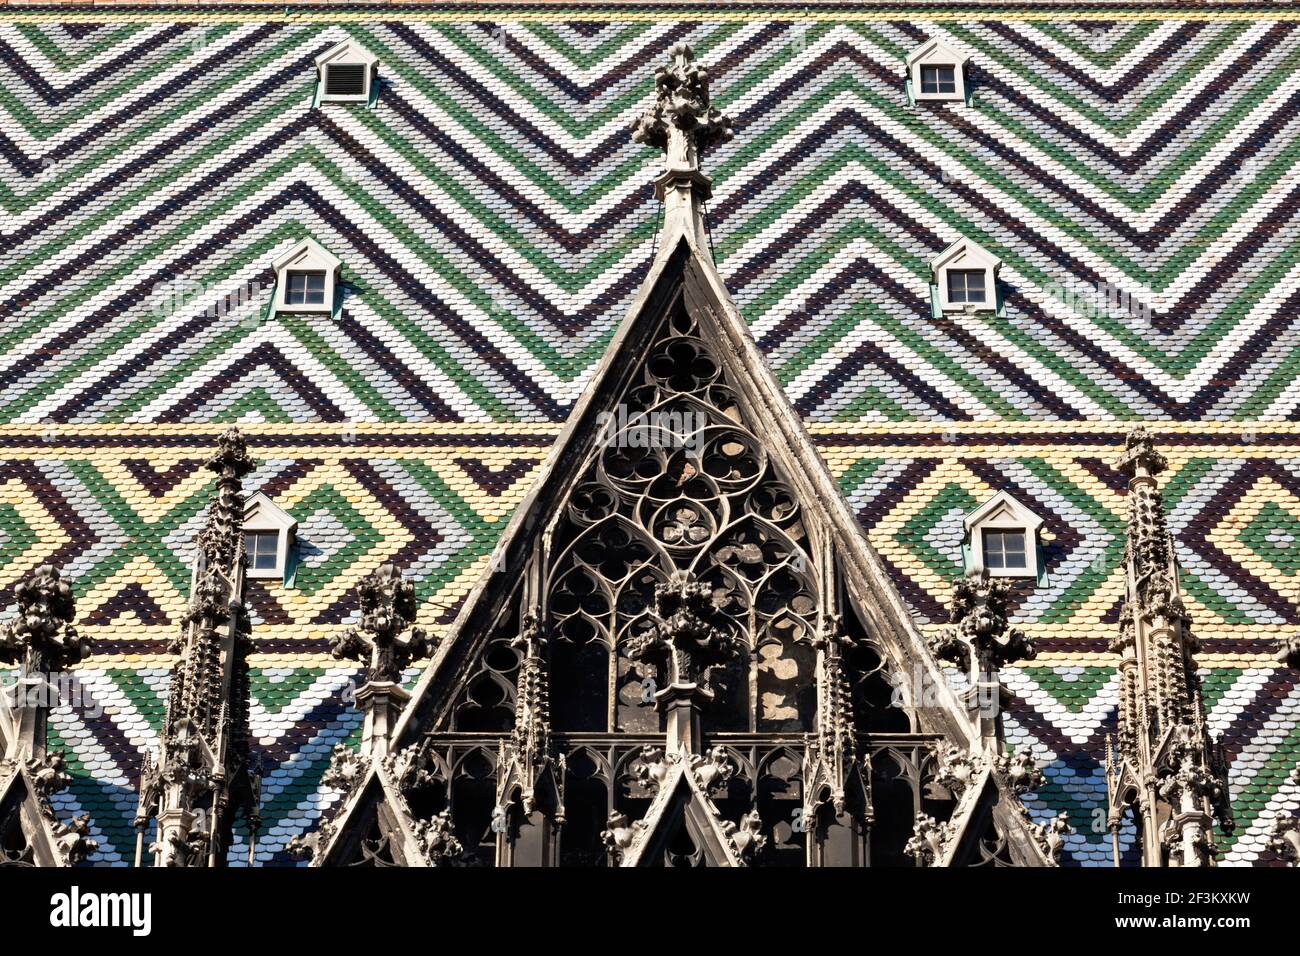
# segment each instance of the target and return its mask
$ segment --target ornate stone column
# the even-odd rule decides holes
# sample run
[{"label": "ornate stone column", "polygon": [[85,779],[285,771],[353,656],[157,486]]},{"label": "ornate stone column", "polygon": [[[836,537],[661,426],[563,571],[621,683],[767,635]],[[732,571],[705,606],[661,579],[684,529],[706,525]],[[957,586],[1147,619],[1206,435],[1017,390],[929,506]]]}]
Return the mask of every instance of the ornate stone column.
[{"label": "ornate stone column", "polygon": [[250,626],[245,608],[244,499],[241,480],[255,467],[237,427],[223,432],[217,449],[204,466],[216,474],[216,486],[203,530],[198,536],[189,603],[180,634],[171,647],[180,655],[172,671],[167,707],[158,754],[147,759],[142,771],[137,815],[137,866],[142,862],[144,834],[150,820],[157,819],[157,838],[153,845],[156,866],[223,866],[237,812],[242,811],[251,822],[257,815],[252,806],[255,788],[250,767],[248,657],[251,647]]},{"label": "ornate stone column", "polygon": [[1177,565],[1157,480],[1168,464],[1141,425],[1129,433],[1118,467],[1128,478],[1128,522],[1125,553],[1125,600],[1120,619],[1120,632],[1111,649],[1121,656],[1117,737],[1107,745],[1109,820],[1116,862],[1119,866],[1119,833],[1126,810],[1132,808],[1140,817],[1143,866],[1212,866],[1215,860],[1211,817],[1217,816],[1225,832],[1232,828],[1225,767],[1220,748],[1210,742],[1193,654],[1199,648],[1180,594]]}]

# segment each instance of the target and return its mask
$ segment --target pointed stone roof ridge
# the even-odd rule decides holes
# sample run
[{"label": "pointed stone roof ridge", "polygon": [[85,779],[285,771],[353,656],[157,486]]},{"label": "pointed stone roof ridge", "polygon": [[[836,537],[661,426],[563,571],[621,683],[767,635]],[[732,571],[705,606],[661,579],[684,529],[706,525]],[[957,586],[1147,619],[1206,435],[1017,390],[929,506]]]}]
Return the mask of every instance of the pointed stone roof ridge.
[{"label": "pointed stone roof ridge", "polygon": [[390,836],[395,832],[399,837],[399,845],[393,848],[406,867],[426,867],[430,865],[421,849],[415,833],[415,825],[397,786],[379,762],[371,762],[356,785],[345,795],[344,802],[333,819],[323,842],[313,855],[310,866],[323,867],[339,864],[338,855],[344,850],[347,839],[363,823],[359,818],[373,808],[377,814],[382,803],[389,810]]},{"label": "pointed stone roof ridge", "polygon": [[702,317],[701,327],[712,333],[732,388],[750,401],[758,434],[792,464],[790,479],[809,512],[818,512],[832,538],[840,543],[850,594],[870,600],[854,603],[866,628],[885,637],[908,659],[909,673],[919,666],[941,705],[926,710],[930,730],[969,744],[974,738],[969,721],[883,564],[867,540],[846,498],[820,457],[801,417],[794,409],[727,290],[710,253],[693,187],[687,182],[678,188],[679,201],[665,200],[666,210],[659,246],[648,273],[526,495],[503,532],[487,567],[467,598],[438,651],[417,684],[393,735],[397,747],[410,743],[416,726],[426,718],[428,689],[470,622],[496,572],[511,573],[524,565],[528,551],[526,539],[545,527],[540,515],[550,515],[563,480],[580,471],[590,451],[596,416],[614,403],[625,366],[622,357],[650,334],[671,300],[684,294],[688,309]]},{"label": "pointed stone roof ridge", "polygon": [[[59,849],[53,827],[54,823],[41,804],[35,782],[21,761],[13,761],[10,765],[11,771],[5,774],[6,762],[0,760],[0,819],[4,818],[15,803],[22,805],[18,815],[20,825],[32,855],[31,864],[41,867],[58,867],[68,865]],[[4,850],[0,847],[0,864],[4,859]]]},{"label": "pointed stone roof ridge", "polygon": [[[697,779],[687,757],[683,756],[673,763],[645,815],[636,826],[637,835],[624,854],[619,866],[627,868],[652,865],[647,853],[669,837],[663,830],[679,820],[690,814],[705,839],[705,845],[701,849],[715,866],[739,867],[745,865],[736,851],[720,812]],[[678,807],[682,809],[680,815],[671,811]]]}]

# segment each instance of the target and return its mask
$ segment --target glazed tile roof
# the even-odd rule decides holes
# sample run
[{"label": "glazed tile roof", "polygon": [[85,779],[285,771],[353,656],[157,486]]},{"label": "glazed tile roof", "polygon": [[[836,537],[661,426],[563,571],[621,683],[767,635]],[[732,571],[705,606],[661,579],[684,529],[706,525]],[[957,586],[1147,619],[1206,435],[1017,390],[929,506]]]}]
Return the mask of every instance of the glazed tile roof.
[{"label": "glazed tile roof", "polygon": [[[1274,812],[1300,803],[1285,775],[1300,759],[1300,688],[1269,656],[1271,643],[1300,626],[1300,108],[1300,26],[1272,4],[1058,5],[1059,19],[1015,19],[1009,5],[857,4],[711,8],[647,4],[602,8],[557,4],[508,6],[13,8],[0,29],[0,607],[23,572],[47,560],[63,565],[97,654],[77,672],[87,694],[54,721],[79,779],[65,801],[93,813],[102,864],[129,859],[138,761],[153,746],[188,578],[187,557],[211,487],[199,462],[225,422],[242,421],[260,469],[248,479],[299,520],[300,562],[292,587],[255,583],[254,734],[269,763],[262,860],[284,864],[283,845],[335,797],[317,786],[332,745],[358,729],[343,693],[358,673],[328,657],[329,637],[351,620],[355,581],[387,559],[417,579],[423,624],[445,628],[468,592],[644,274],[655,238],[657,155],[626,136],[666,47],[685,38],[712,69],[714,100],[737,121],[738,137],[706,158],[716,182],[709,220],[720,272],[922,628],[936,628],[959,557],[960,515],[1005,488],[1046,519],[1048,581],[1021,601],[1015,619],[1039,640],[1040,658],[1007,673],[1017,700],[1008,735],[1036,750],[1049,774],[1033,812],[1070,811],[1067,863],[1107,863],[1101,746],[1113,720],[1114,660],[1107,652],[1122,588],[1123,482],[1112,466],[1127,420],[1151,420],[1172,465],[1163,480],[1201,654],[1212,727],[1226,735],[1238,823],[1228,862],[1271,863],[1264,837]],[[1003,315],[932,318],[927,262],[958,235],[975,239],[1002,259]],[[308,235],[342,259],[346,294],[339,318],[268,317],[271,260]],[[936,33],[971,50],[975,93],[971,107],[909,107],[900,84],[903,56]],[[382,88],[375,106],[312,105],[315,55],[349,35],[380,56]]]}]

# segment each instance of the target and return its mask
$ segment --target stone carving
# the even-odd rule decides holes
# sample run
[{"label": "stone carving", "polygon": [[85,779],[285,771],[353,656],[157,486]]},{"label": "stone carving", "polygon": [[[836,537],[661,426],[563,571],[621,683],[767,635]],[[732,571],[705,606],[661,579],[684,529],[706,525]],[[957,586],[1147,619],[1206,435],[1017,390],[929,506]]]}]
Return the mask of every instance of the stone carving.
[{"label": "stone carving", "polygon": [[449,810],[445,810],[429,819],[417,821],[414,827],[414,837],[417,845],[428,863],[433,866],[445,866],[454,865],[462,860],[464,853],[463,847],[454,834]]},{"label": "stone carving", "polygon": [[71,587],[61,577],[59,570],[51,565],[40,565],[14,587],[14,599],[17,605],[17,614],[0,627],[0,663],[18,664],[26,673],[37,675],[65,669],[78,663],[90,653],[89,642],[81,637],[71,623],[75,615],[75,607]]},{"label": "stone carving", "polygon": [[696,780],[704,792],[709,793],[722,788],[730,781],[735,769],[731,763],[724,747],[716,746],[710,750],[706,756],[691,755],[691,768]]},{"label": "stone carving", "polygon": [[27,769],[32,778],[38,799],[48,807],[51,796],[66,789],[72,783],[72,776],[66,771],[65,752],[61,750],[46,752],[41,758],[34,758],[27,763]]},{"label": "stone carving", "polygon": [[323,818],[317,829],[307,834],[297,833],[286,843],[285,850],[292,859],[303,861],[312,861],[319,853],[321,848],[327,844],[333,833],[333,825]]},{"label": "stone carving", "polygon": [[914,859],[918,867],[928,867],[936,865],[942,858],[947,846],[953,835],[951,826],[948,822],[940,823],[933,817],[922,812],[917,815],[913,835],[905,846],[905,853]]},{"label": "stone carving", "polygon": [[[50,824],[56,848],[64,865],[75,865],[99,848],[97,842],[89,837],[89,818],[85,814],[61,823],[55,811],[51,798],[71,785],[64,750],[47,751],[49,711],[56,701],[51,675],[81,662],[90,652],[90,645],[71,624],[75,617],[75,603],[71,587],[53,565],[39,565],[13,588],[17,613],[0,627],[0,663],[19,665],[19,680],[10,699],[0,699],[7,721],[12,721],[13,735],[0,758],[0,778],[5,778],[22,765],[30,777],[34,809]],[[18,848],[0,850],[0,863],[34,865],[33,835],[23,821],[26,812],[19,803],[13,820],[21,838]]]},{"label": "stone carving", "polygon": [[[1300,818],[1293,814],[1285,815],[1278,812],[1270,832],[1269,847],[1283,860],[1293,867],[1300,867]],[[1300,767],[1294,767],[1288,778],[1294,787],[1300,787]]]},{"label": "stone carving", "polygon": [[680,756],[675,752],[666,754],[663,747],[648,745],[643,748],[639,764],[636,768],[636,776],[650,793],[658,793],[672,766],[680,760]]},{"label": "stone carving", "polygon": [[412,662],[433,656],[438,644],[438,640],[420,628],[412,626],[417,611],[414,584],[403,578],[396,565],[386,563],[364,578],[358,586],[361,619],[359,625],[340,636],[330,649],[335,658],[358,660],[367,666],[365,682],[389,682],[400,683],[403,672]]},{"label": "stone carving", "polygon": [[1281,639],[1276,650],[1275,659],[1284,666],[1291,668],[1300,668],[1300,634],[1292,634]]},{"label": "stone carving", "polygon": [[740,861],[747,865],[753,862],[767,844],[767,838],[761,832],[762,823],[760,813],[755,809],[742,816],[738,826],[728,821],[724,828]]},{"label": "stone carving", "polygon": [[654,626],[631,640],[628,645],[628,654],[632,659],[659,662],[673,656],[686,679],[713,665],[724,663],[740,650],[741,643],[726,630],[726,620],[714,603],[712,590],[707,584],[693,580],[687,571],[674,571],[668,583],[655,587]]},{"label": "stone carving", "polygon": [[670,49],[671,64],[657,68],[655,77],[656,95],[654,104],[632,126],[632,137],[637,142],[672,152],[674,131],[684,135],[696,151],[702,151],[717,143],[729,140],[733,137],[732,121],[712,106],[708,84],[708,71],[696,62],[690,46],[679,42]]},{"label": "stone carving", "polygon": [[[1206,729],[1200,682],[1193,657],[1199,646],[1180,595],[1177,564],[1156,477],[1168,466],[1144,427],[1131,429],[1117,468],[1128,478],[1128,521],[1125,554],[1127,591],[1120,615],[1120,630],[1111,650],[1121,656],[1117,738],[1106,743],[1109,821],[1117,866],[1119,833],[1127,808],[1140,810],[1143,863],[1147,866],[1211,866],[1215,852],[1210,824],[1216,817],[1225,833],[1234,828],[1228,794],[1226,761],[1220,745],[1212,742]],[[1167,820],[1162,831],[1157,821]]]},{"label": "stone carving", "polygon": [[1011,586],[1005,579],[990,577],[985,569],[957,578],[953,583],[949,614],[950,625],[932,639],[932,649],[937,657],[964,669],[969,674],[992,673],[1007,664],[1035,657],[1034,645],[1020,630],[1009,627],[1008,608]]},{"label": "stone carving", "polygon": [[1300,820],[1293,816],[1279,816],[1275,820],[1269,835],[1269,848],[1292,867],[1300,867]]},{"label": "stone carving", "polygon": [[72,866],[83,863],[90,854],[95,852],[99,846],[98,842],[90,837],[89,814],[73,816],[67,823],[56,823],[53,829],[55,840],[66,864]]},{"label": "stone carving", "polygon": [[948,743],[938,750],[938,764],[934,779],[935,783],[951,792],[954,797],[960,797],[965,791],[982,766],[983,761],[978,753],[973,753],[966,748],[954,743]]},{"label": "stone carving", "polygon": [[[216,475],[216,485],[203,529],[198,536],[192,588],[180,635],[171,647],[179,657],[172,671],[159,753],[148,760],[140,778],[140,797],[134,824],[142,835],[151,817],[159,820],[160,838],[153,842],[157,866],[224,865],[227,847],[220,844],[239,812],[251,823],[260,811],[254,806],[253,761],[250,746],[248,657],[252,646],[249,619],[244,606],[243,479],[255,467],[237,427],[225,430],[205,467]],[[206,819],[205,807],[219,819]]]},{"label": "stone carving", "polygon": [[616,865],[621,863],[625,854],[633,845],[645,828],[639,820],[631,824],[626,814],[615,811],[610,814],[606,829],[602,831],[601,838],[610,856],[611,861]]},{"label": "stone carving", "polygon": [[1135,570],[1133,593],[1128,600],[1147,619],[1159,617],[1180,621],[1186,620],[1186,614],[1174,580],[1172,566],[1172,554],[1162,499],[1154,479],[1167,469],[1167,460],[1156,450],[1151,436],[1143,426],[1137,426],[1126,435],[1125,449],[1117,468],[1131,480],[1126,557]]},{"label": "stone carving", "polygon": [[1037,765],[1036,758],[1026,749],[1018,749],[1013,755],[999,755],[994,761],[994,768],[1001,776],[1013,793],[1023,795],[1037,790],[1045,784],[1045,777]]},{"label": "stone carving", "polygon": [[841,614],[827,614],[820,631],[812,643],[818,654],[817,688],[818,704],[816,733],[808,736],[805,777],[808,785],[804,813],[810,820],[817,811],[825,793],[838,819],[851,808],[860,817],[866,806],[866,789],[858,760],[851,686],[843,654],[855,647],[854,643],[843,631]]},{"label": "stone carving", "polygon": [[961,668],[969,683],[966,697],[968,712],[985,750],[999,753],[1004,747],[1004,733],[1001,712],[1004,694],[999,675],[1002,666],[1036,656],[1033,644],[1021,631],[1009,625],[1010,584],[1004,579],[990,577],[986,569],[979,568],[953,581],[949,613],[949,626],[930,639],[931,650],[938,659],[948,661]]},{"label": "stone carving", "polygon": [[1060,856],[1064,846],[1064,836],[1076,833],[1073,827],[1069,824],[1067,811],[1061,811],[1056,817],[1044,824],[1033,824],[1031,830],[1045,854],[1052,864],[1059,866]]},{"label": "stone carving", "polygon": [[347,800],[355,789],[361,782],[369,768],[369,758],[340,742],[332,749],[330,764],[320,779],[322,785],[343,791],[343,803]]}]

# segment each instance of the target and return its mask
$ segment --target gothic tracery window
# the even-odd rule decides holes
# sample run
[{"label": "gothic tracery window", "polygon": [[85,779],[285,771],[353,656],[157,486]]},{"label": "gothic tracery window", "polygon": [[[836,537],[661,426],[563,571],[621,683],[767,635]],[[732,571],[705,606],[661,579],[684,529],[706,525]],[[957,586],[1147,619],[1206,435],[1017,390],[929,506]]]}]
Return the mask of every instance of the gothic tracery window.
[{"label": "gothic tracery window", "polygon": [[[665,322],[615,412],[606,415],[597,452],[567,503],[548,580],[556,727],[577,730],[659,731],[661,721],[652,704],[665,675],[627,655],[628,642],[651,626],[655,591],[677,571],[710,587],[715,605],[749,653],[711,670],[706,679],[715,699],[705,719],[713,730],[805,730],[811,728],[815,704],[811,640],[818,606],[807,537],[797,499],[761,441],[748,427],[717,359],[680,302]],[[608,669],[615,700],[604,703],[591,698],[602,668]]]}]

